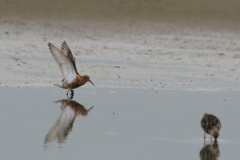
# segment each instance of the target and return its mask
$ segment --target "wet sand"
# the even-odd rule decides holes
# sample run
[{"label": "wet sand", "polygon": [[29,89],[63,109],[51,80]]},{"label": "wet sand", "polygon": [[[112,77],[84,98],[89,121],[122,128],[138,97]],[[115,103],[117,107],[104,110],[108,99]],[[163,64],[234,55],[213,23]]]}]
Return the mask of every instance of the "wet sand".
[{"label": "wet sand", "polygon": [[[95,0],[85,1],[64,1],[59,2],[55,0],[45,1],[22,1],[12,0],[0,2],[0,83],[1,89],[0,94],[3,99],[3,106],[0,113],[3,139],[2,144],[4,159],[14,159],[21,157],[26,159],[44,156],[47,159],[53,156],[59,159],[71,156],[75,158],[81,155],[83,159],[155,159],[161,157],[168,159],[196,159],[209,153],[208,148],[217,148],[213,153],[221,159],[236,159],[240,141],[238,137],[239,131],[235,124],[238,120],[239,109],[238,104],[240,52],[239,28],[240,2],[232,0],[228,1],[208,1],[204,0],[200,2],[189,0],[137,1],[105,0],[100,2]],[[46,138],[57,125],[65,111],[71,115],[68,120],[72,123],[74,111],[69,108],[52,103],[59,100],[66,99],[66,91],[52,85],[60,82],[62,77],[59,68],[51,55],[47,46],[48,41],[59,47],[64,40],[68,43],[76,59],[78,71],[83,75],[88,74],[96,86],[94,89],[90,83],[76,90],[73,101],[82,105],[87,109],[94,106],[87,116],[77,115],[74,120],[73,126],[59,125],[67,128],[67,132],[60,132],[58,138],[49,143],[45,144]],[[200,126],[200,120],[205,112],[214,114],[219,117],[222,123],[218,145],[207,147],[211,142],[207,140],[207,146],[203,145],[203,132]],[[65,139],[64,143],[60,143],[59,139]]]},{"label": "wet sand", "polygon": [[239,54],[240,50],[238,12],[239,3],[232,1],[232,3],[223,1],[220,3],[214,2],[207,4],[203,2],[194,3],[189,1],[178,3],[174,1],[152,1],[148,3],[142,1],[138,3],[121,1],[104,1],[100,3],[93,1],[78,3],[74,1],[58,3],[54,0],[48,3],[32,1],[26,2],[9,1],[11,2],[1,2],[2,9],[0,10],[1,18],[0,48],[1,64],[1,86],[11,86],[15,87],[28,86],[50,86],[54,83],[58,83],[61,76],[57,65],[52,58],[47,46],[48,41],[59,47],[64,40],[68,43],[77,59],[77,64],[81,74],[89,74],[99,87],[134,88],[151,88],[177,90],[205,90],[216,91],[237,89],[239,74]]}]

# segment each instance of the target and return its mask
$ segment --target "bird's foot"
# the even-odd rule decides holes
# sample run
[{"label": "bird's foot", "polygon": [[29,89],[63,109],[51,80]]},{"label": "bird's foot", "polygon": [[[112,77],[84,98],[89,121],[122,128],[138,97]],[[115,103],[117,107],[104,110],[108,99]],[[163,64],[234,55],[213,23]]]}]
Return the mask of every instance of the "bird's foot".
[{"label": "bird's foot", "polygon": [[70,98],[68,95],[69,90],[68,89],[67,95],[68,99],[72,99],[74,95],[73,89],[72,91],[71,89]]}]

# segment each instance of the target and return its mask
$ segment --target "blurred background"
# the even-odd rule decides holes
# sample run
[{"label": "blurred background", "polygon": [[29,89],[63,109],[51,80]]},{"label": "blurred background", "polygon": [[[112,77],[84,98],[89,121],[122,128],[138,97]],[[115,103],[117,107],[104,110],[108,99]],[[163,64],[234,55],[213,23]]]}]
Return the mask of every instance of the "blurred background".
[{"label": "blurred background", "polygon": [[[45,0],[41,1],[35,0],[0,0],[0,10],[1,18],[6,17],[10,18],[11,17],[28,19],[43,18],[46,20],[53,19],[73,19],[77,21],[88,20],[110,20],[108,21],[117,20],[127,20],[133,23],[136,21],[148,21],[158,23],[162,22],[177,23],[195,22],[191,25],[195,27],[204,25],[210,27],[213,29],[224,28],[230,30],[236,30],[239,24],[240,4],[239,0],[165,0],[151,0],[147,1],[143,0],[59,0]],[[214,27],[214,22],[220,25]],[[208,24],[201,24],[206,23]]]}]

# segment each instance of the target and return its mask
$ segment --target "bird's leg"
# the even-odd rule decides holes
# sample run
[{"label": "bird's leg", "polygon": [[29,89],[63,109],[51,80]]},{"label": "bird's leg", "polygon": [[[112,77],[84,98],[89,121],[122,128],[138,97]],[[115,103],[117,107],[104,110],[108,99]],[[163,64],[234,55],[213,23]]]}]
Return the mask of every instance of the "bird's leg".
[{"label": "bird's leg", "polygon": [[[69,98],[67,94],[68,99],[72,99],[74,95],[74,94],[73,90],[70,90],[71,91],[70,96],[72,97]],[[69,90],[67,91],[69,92]]]},{"label": "bird's leg", "polygon": [[68,96],[69,89],[66,95]]},{"label": "bird's leg", "polygon": [[212,135],[210,139],[212,140]]},{"label": "bird's leg", "polygon": [[205,142],[206,136],[206,132],[204,132],[204,148],[205,146]]},{"label": "bird's leg", "polygon": [[71,90],[71,94],[69,95],[74,96],[74,92],[75,91]]},{"label": "bird's leg", "polygon": [[72,89],[71,92],[70,96],[72,97],[69,98],[68,94],[69,90],[68,90],[67,94],[66,94],[69,100],[70,99],[74,98],[73,97],[72,93]]}]

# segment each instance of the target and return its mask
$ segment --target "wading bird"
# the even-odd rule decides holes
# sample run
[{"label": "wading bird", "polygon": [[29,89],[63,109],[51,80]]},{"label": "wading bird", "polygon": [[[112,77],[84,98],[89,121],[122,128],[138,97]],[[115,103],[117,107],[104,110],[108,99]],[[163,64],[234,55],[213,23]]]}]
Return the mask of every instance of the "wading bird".
[{"label": "wading bird", "polygon": [[57,84],[53,84],[64,89],[68,89],[67,95],[68,97],[68,92],[71,91],[71,98],[73,98],[74,94],[73,89],[77,88],[83,85],[87,82],[90,82],[95,86],[90,79],[91,78],[87,75],[81,76],[78,72],[76,67],[75,58],[76,57],[73,57],[72,53],[66,42],[64,41],[62,44],[61,50],[57,48],[57,47],[50,43],[48,43],[49,48],[55,60],[59,66],[63,77],[62,82]]},{"label": "wading bird", "polygon": [[211,139],[212,141],[212,135],[215,139],[216,141],[219,135],[219,131],[221,127],[221,123],[219,119],[215,116],[214,115],[205,113],[201,121],[201,127],[203,128],[204,132],[204,139],[206,139],[206,133],[210,134],[211,136],[210,140]]}]

